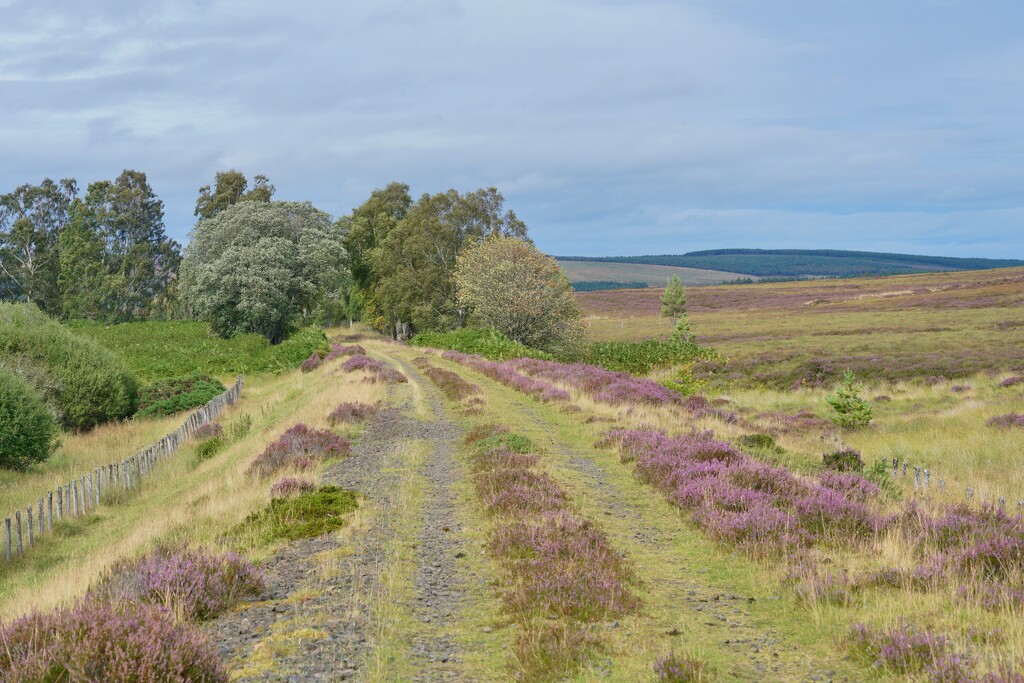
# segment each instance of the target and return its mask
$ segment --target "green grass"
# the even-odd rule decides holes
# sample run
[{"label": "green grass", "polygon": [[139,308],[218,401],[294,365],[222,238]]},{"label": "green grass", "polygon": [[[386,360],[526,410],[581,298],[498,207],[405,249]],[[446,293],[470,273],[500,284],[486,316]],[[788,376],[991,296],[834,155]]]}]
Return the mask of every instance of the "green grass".
[{"label": "green grass", "polygon": [[292,541],[320,536],[346,526],[346,515],[358,507],[356,494],[335,486],[324,486],[313,492],[301,494],[293,497],[273,499],[267,507],[249,516],[230,536],[240,540],[243,547],[257,548],[271,545],[281,541]]},{"label": "green grass", "polygon": [[217,376],[236,375],[242,373],[275,372],[296,367],[316,350],[327,351],[328,343],[322,330],[316,327],[302,328],[279,345],[273,346],[264,338],[255,334],[241,334],[226,340],[214,336],[206,323],[191,321],[151,321],[107,326],[82,322],[73,323],[72,329],[78,334],[92,339],[123,357],[133,372],[144,381],[190,375],[196,373]]},{"label": "green grass", "polygon": [[409,342],[413,346],[418,346],[460,351],[464,353],[480,355],[492,360],[501,361],[524,357],[552,360],[551,355],[511,340],[500,332],[490,329],[466,328],[449,332],[427,332],[418,334]]}]

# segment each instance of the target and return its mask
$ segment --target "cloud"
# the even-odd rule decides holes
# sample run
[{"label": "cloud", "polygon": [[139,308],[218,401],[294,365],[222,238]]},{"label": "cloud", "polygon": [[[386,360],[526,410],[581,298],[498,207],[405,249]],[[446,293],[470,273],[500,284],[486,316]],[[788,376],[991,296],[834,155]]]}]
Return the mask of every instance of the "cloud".
[{"label": "cloud", "polygon": [[[1024,169],[1018,58],[1023,48],[1012,30],[1024,9],[980,14],[967,3],[795,3],[768,6],[755,0],[499,2],[385,0],[373,3],[268,2],[197,2],[163,5],[104,0],[85,4],[62,1],[54,3],[0,2],[0,190],[45,177],[75,176],[82,183],[116,176],[123,167],[145,170],[166,204],[168,230],[180,240],[188,233],[197,188],[230,166],[269,176],[283,199],[307,199],[338,216],[393,179],[408,182],[415,193],[498,185],[541,247],[561,253],[664,253],[698,241],[704,246],[835,246],[870,249],[898,243],[917,253],[951,253],[986,248],[976,255],[1024,256],[1024,246],[1006,226],[1018,217]],[[713,229],[714,245],[698,234]]]}]

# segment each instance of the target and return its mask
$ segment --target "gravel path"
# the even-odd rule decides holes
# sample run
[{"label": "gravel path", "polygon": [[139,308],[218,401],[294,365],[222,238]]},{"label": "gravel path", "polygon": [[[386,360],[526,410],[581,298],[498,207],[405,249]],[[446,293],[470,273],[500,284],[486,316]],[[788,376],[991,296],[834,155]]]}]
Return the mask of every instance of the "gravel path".
[{"label": "gravel path", "polygon": [[211,638],[243,681],[330,681],[362,678],[375,646],[374,637],[381,631],[374,611],[382,596],[382,574],[396,558],[388,549],[398,530],[395,525],[410,523],[395,513],[403,496],[398,459],[412,441],[427,441],[430,449],[417,475],[423,486],[421,508],[414,511],[416,532],[415,567],[403,567],[414,579],[414,599],[407,607],[415,622],[415,632],[398,635],[409,644],[408,659],[416,681],[473,680],[460,669],[461,652],[449,633],[463,605],[464,574],[457,559],[465,556],[452,486],[460,475],[453,456],[458,429],[444,418],[444,409],[433,387],[403,362],[401,369],[422,391],[433,417],[423,421],[411,417],[412,403],[383,411],[369,422],[349,458],[328,467],[321,481],[357,491],[364,496],[360,513],[368,522],[345,533],[291,543],[263,564],[269,588],[262,599],[218,619],[209,626]]}]

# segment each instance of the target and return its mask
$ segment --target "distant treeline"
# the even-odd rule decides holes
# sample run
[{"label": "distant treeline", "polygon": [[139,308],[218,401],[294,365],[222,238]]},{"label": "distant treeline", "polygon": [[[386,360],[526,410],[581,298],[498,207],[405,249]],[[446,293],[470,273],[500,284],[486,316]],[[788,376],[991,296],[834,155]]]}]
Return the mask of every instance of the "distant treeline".
[{"label": "distant treeline", "polygon": [[579,292],[587,292],[608,290],[621,289],[641,289],[649,287],[648,283],[639,281],[582,281],[580,282],[570,282],[573,290]]},{"label": "distant treeline", "polygon": [[927,256],[838,250],[758,249],[721,249],[690,252],[680,255],[657,255],[626,257],[557,257],[564,261],[595,261],[672,266],[728,271],[752,276],[794,278],[813,276],[820,277],[846,277],[862,275],[881,275],[954,270],[979,270],[1009,267],[1024,266],[1024,260]]}]

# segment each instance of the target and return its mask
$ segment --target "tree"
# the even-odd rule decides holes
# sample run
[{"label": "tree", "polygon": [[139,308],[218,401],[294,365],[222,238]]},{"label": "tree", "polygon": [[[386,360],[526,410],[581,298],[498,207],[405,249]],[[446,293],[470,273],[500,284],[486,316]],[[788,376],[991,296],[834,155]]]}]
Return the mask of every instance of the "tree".
[{"label": "tree", "polygon": [[854,372],[848,369],[844,373],[840,383],[836,385],[834,392],[826,397],[826,402],[835,410],[835,415],[831,418],[834,423],[845,428],[854,429],[866,426],[870,423],[873,416],[870,404],[858,394],[863,388],[861,384],[857,382]]},{"label": "tree", "polygon": [[526,225],[510,210],[504,212],[502,195],[493,187],[462,195],[455,190],[421,197],[370,253],[372,295],[366,306],[379,328],[395,326],[397,337],[409,334],[411,328],[444,330],[465,324],[465,312],[456,305],[453,274],[457,257],[463,248],[492,235],[526,238]]},{"label": "tree", "polygon": [[236,169],[216,173],[213,191],[208,184],[203,186],[199,189],[199,196],[196,202],[194,215],[201,219],[213,217],[230,206],[242,201],[253,201],[269,203],[276,189],[265,175],[255,175],[253,189],[247,192],[248,182],[244,174]]},{"label": "tree", "polygon": [[674,330],[671,337],[673,341],[686,343],[694,341],[694,336],[691,330],[686,313],[686,293],[685,288],[677,276],[673,276],[668,279],[666,288],[660,299],[661,307],[660,311],[662,317],[672,317],[674,324]]},{"label": "tree", "polygon": [[341,300],[349,279],[340,229],[330,221],[330,217],[307,202],[240,202],[208,219],[200,220],[192,232],[181,267],[182,294],[196,316],[209,321],[214,332],[225,337],[244,332],[260,333],[274,343],[282,341],[295,323],[322,317],[331,306]]},{"label": "tree", "polygon": [[578,357],[582,352],[585,335],[585,326],[579,306],[569,282],[555,260],[546,256],[525,240],[497,234],[465,248],[457,259],[454,277],[457,288],[457,300],[475,322],[499,331],[519,343],[564,357]]},{"label": "tree", "polygon": [[[99,262],[79,263],[73,269],[70,258],[63,259],[69,270],[61,279],[64,291],[83,292],[93,285],[92,278],[102,269],[110,296],[106,296],[97,316],[109,322],[119,322],[148,317],[154,302],[165,297],[176,275],[180,259],[180,246],[165,235],[163,220],[163,202],[157,198],[144,173],[125,169],[115,181],[101,181],[90,184],[84,198],[73,202],[70,208],[70,222],[75,228],[81,251],[75,258],[96,258],[96,247],[87,244],[87,233],[100,241]],[[72,304],[69,310],[75,310],[78,304]],[[76,279],[81,275],[87,276],[85,280]]]},{"label": "tree", "polygon": [[76,221],[63,231],[59,238],[60,268],[58,279],[63,316],[74,319],[107,320],[116,306],[114,299],[116,295],[110,274],[104,264],[104,243],[98,234],[94,232],[82,221]]},{"label": "tree", "polygon": [[56,183],[47,177],[37,186],[26,184],[5,195],[0,196],[0,300],[32,302],[50,314],[59,313],[61,308],[58,283],[59,266],[58,245],[60,235],[69,222],[69,208],[78,191],[75,179],[64,179]]}]

